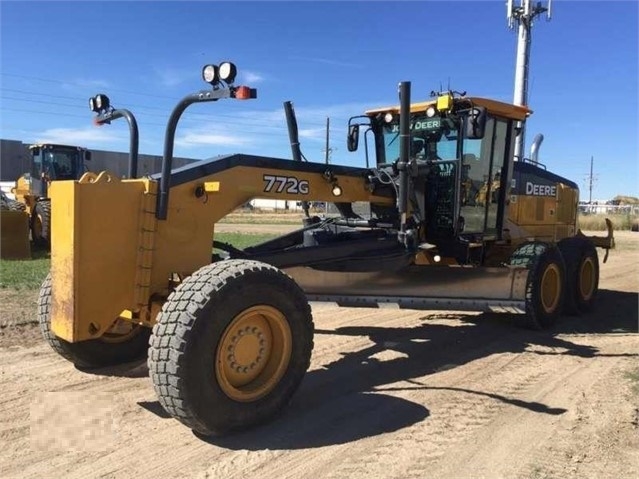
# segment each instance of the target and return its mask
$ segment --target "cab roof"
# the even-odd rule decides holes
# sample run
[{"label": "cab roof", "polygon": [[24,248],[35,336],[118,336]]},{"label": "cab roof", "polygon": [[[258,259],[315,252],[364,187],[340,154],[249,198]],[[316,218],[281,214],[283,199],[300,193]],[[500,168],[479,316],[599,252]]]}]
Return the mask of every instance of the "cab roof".
[{"label": "cab roof", "polygon": [[29,146],[29,149],[40,148],[63,148],[70,149],[85,150],[85,148],[74,145],[67,145],[48,143],[37,143]]},{"label": "cab roof", "polygon": [[[485,98],[477,97],[462,97],[466,100],[472,101],[475,105],[485,107],[490,114],[516,120],[525,120],[533,112],[525,106],[520,106]],[[422,112],[426,110],[429,106],[435,106],[437,101],[436,99],[424,102],[412,103],[410,109],[411,113]],[[400,107],[397,105],[387,107],[374,109],[366,111],[366,115],[371,116],[376,114],[389,112],[394,113],[399,113]]]}]

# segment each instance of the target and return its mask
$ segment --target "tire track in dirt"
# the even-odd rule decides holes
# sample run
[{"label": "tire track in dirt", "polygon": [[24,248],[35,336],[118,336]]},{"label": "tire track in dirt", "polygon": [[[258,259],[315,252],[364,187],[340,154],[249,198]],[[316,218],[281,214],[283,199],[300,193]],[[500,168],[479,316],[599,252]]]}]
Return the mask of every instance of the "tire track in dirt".
[{"label": "tire track in dirt", "polygon": [[[377,328],[398,323],[397,310],[380,315],[380,310],[353,308],[338,308],[339,315],[335,315],[336,311],[332,308],[313,310],[317,329],[328,333],[317,335],[311,370],[322,369],[321,364],[329,364],[341,358],[340,351],[350,351],[367,347],[371,342],[368,338],[356,334],[334,335],[328,328],[337,326],[346,329],[374,323]],[[347,444],[336,444],[291,451],[270,451],[269,474],[275,477],[308,477],[312,475],[322,476],[322,470],[326,467],[331,467],[342,455],[349,455],[354,446]],[[295,420],[296,435],[310,437],[323,436],[322,424],[315,421],[307,421],[308,417],[318,414],[325,418],[327,423],[339,423],[342,428],[349,428],[347,413],[339,412],[341,408],[328,405],[319,405],[320,411],[307,404],[308,410],[300,414]],[[240,473],[222,465],[209,469],[203,477],[243,477],[247,474],[256,474],[264,468],[264,464],[252,456],[246,464]],[[402,326],[420,324],[419,318],[423,316],[423,312],[412,312],[408,314],[401,312]],[[273,434],[271,430],[269,435],[273,436],[272,443],[287,442],[285,431]],[[332,397],[332,404],[347,400],[350,396]],[[330,383],[323,387],[317,383],[314,388],[330,387]],[[349,410],[354,408],[346,406]]]},{"label": "tire track in dirt", "polygon": [[[389,438],[377,438],[372,448],[370,444],[360,454],[352,455],[350,460],[331,472],[327,477],[364,477],[368,475],[366,465],[375,464],[385,471],[385,477],[427,477],[433,463],[475,431],[491,421],[507,405],[503,401],[497,400],[489,395],[515,399],[519,394],[550,374],[550,369],[540,370],[531,369],[530,364],[536,360],[528,354],[515,357],[491,358],[493,364],[487,368],[470,367],[471,371],[465,371],[462,379],[458,377],[458,372],[415,379],[412,383],[424,384],[421,388],[410,388],[401,396],[408,400],[422,402],[430,409],[430,416],[422,422],[405,429]],[[490,383],[500,384],[497,389]],[[455,378],[452,382],[447,377]],[[475,383],[479,389],[474,390]]]},{"label": "tire track in dirt", "polygon": [[[128,378],[104,377],[86,374],[72,369],[68,363],[49,353],[42,354],[38,352],[34,355],[29,353],[15,355],[15,363],[28,364],[23,370],[17,371],[11,383],[33,383],[37,371],[40,380],[38,384],[50,386],[43,388],[38,387],[32,388],[31,395],[46,390],[50,390],[62,393],[83,391],[96,394],[107,392],[115,395],[125,408],[120,412],[127,423],[124,431],[130,431],[138,426],[144,428],[147,419],[127,408],[127,405],[143,400],[131,393],[132,389],[139,391],[148,390],[149,385],[146,377],[134,379]],[[138,477],[157,477],[156,473],[167,472],[163,464],[170,458],[173,473],[179,476],[179,471],[182,467],[186,470],[201,461],[202,449],[214,449],[206,444],[193,448],[199,441],[191,436],[185,441],[187,445],[184,450],[174,449],[174,454],[169,458],[143,454],[133,448],[130,453],[114,450],[105,451],[108,459],[75,453],[71,454],[85,459],[73,459],[80,463],[72,473],[65,469],[63,460],[60,465],[47,454],[32,454],[23,464],[18,459],[17,468],[24,477],[37,477],[45,464],[52,475],[64,475],[68,477],[85,477],[94,470],[104,470],[101,466],[103,462],[105,467],[112,463],[131,464],[143,456],[145,464],[158,464],[157,467],[146,467],[143,475],[138,473]],[[223,463],[228,465],[223,468],[226,472],[233,471],[235,462],[240,461],[246,466],[245,462],[246,451],[235,453],[222,451]],[[22,422],[28,423],[28,402],[22,402],[21,407]],[[263,459],[259,453],[251,453],[251,460],[263,465]],[[173,428],[184,434],[186,430],[176,422]],[[148,438],[150,444],[157,443],[159,439],[152,435]],[[208,459],[214,462],[222,459],[217,454]],[[24,441],[17,449],[28,447],[28,441]],[[270,452],[268,461],[283,452],[275,454]],[[17,435],[24,434],[28,426],[24,426]],[[361,339],[356,337],[348,338],[354,343]],[[60,382],[60,377],[66,377],[65,381]],[[360,310],[368,315],[367,310]],[[302,456],[300,462],[306,461]],[[64,455],[69,458],[69,454]]]},{"label": "tire track in dirt", "polygon": [[557,425],[552,436],[546,441],[541,441],[534,450],[528,453],[528,460],[521,472],[530,476],[547,477],[595,477],[600,478],[639,477],[639,439],[636,422],[636,410],[631,407],[628,401],[620,401],[619,396],[633,397],[627,381],[623,379],[626,372],[636,365],[636,358],[628,357],[607,358],[599,363],[597,370],[583,368],[576,377],[566,379],[572,383],[571,411]]},{"label": "tire track in dirt", "polygon": [[[506,320],[453,313],[353,309],[324,305],[313,310],[318,333],[311,369],[290,407],[271,423],[227,438],[201,439],[159,410],[145,367],[130,372],[110,371],[115,376],[101,376],[76,370],[42,344],[25,348],[0,346],[0,458],[0,477],[39,478],[134,477],[138,478],[211,477],[324,477],[572,477],[635,477],[639,475],[636,397],[624,375],[630,366],[636,369],[637,335],[625,333],[637,318],[637,248],[631,251],[612,251],[609,262],[601,268],[602,301],[598,312],[576,319],[565,319],[555,331],[540,333],[521,331]],[[89,417],[101,407],[113,417],[113,438],[106,437],[97,451],[87,446],[74,451],[51,442],[50,449],[34,447],[30,409],[48,393],[68,403],[84,397],[94,402],[86,409]],[[58,414],[58,420],[75,421],[73,415]]]},{"label": "tire track in dirt", "polygon": [[[573,477],[635,477],[622,475],[600,474],[591,468],[580,470],[573,466],[583,461],[577,450],[593,440],[581,442],[573,436],[573,425],[581,421],[579,409],[592,390],[612,378],[622,378],[616,371],[631,364],[632,358],[627,356],[628,344],[623,342],[620,349],[618,345],[605,351],[620,351],[621,356],[588,358],[574,357],[564,359],[560,374],[554,374],[522,395],[526,400],[555,405],[567,411],[552,418],[550,428],[546,417],[523,409],[513,410],[509,414],[498,417],[493,423],[479,431],[477,435],[459,445],[454,455],[448,455],[430,468],[430,473],[437,477],[447,477],[452,474],[464,477],[569,477],[572,473]],[[576,448],[571,452],[563,448],[564,441]],[[611,400],[603,410],[615,411]],[[615,474],[619,472],[617,466]]]},{"label": "tire track in dirt", "polygon": [[[370,437],[364,437],[357,446],[349,447],[332,448],[330,452],[330,462],[327,462],[325,457],[315,461],[309,466],[308,461],[313,461],[310,457],[306,459],[303,469],[298,469],[288,461],[275,471],[269,470],[279,477],[298,477],[300,473],[312,466],[312,470],[324,477],[341,462],[343,457],[361,456],[359,449],[369,450],[376,440]],[[337,470],[336,475],[345,475],[364,470],[366,464],[383,462],[384,457],[393,458],[394,454],[386,454],[378,455],[374,450],[369,456],[365,456],[352,467],[354,471],[347,470],[343,467]],[[371,420],[371,413],[364,418],[353,417],[344,419],[340,426],[346,429],[362,429],[361,421]],[[399,448],[394,448],[387,442],[379,447],[383,449],[405,449],[406,443],[400,442]],[[387,410],[378,411],[379,415],[391,416],[397,412],[390,406]],[[469,404],[466,409],[470,411],[477,409],[472,399],[465,399]],[[476,417],[472,415],[470,421],[479,424],[483,422],[481,416]],[[418,399],[414,403],[425,402],[422,397],[413,398],[412,395],[408,395],[408,399]],[[386,390],[378,389],[375,395],[387,394]],[[384,440],[392,442],[392,436],[387,436]],[[513,358],[504,358],[504,362],[511,362]],[[411,436],[409,440],[414,441],[416,436]],[[504,374],[508,374],[509,369],[504,369]],[[315,407],[311,404],[311,409],[316,411]],[[395,393],[396,397],[403,395]],[[322,472],[328,469],[327,474]],[[326,420],[331,420],[330,415]]]}]

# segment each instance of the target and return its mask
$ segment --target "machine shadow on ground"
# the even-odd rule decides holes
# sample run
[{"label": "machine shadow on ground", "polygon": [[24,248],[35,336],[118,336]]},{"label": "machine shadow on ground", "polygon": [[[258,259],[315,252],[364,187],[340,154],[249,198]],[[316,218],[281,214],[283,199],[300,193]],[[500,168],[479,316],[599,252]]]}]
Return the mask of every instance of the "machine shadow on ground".
[{"label": "machine shadow on ground", "polygon": [[[639,294],[601,290],[596,311],[577,317],[564,317],[549,331],[532,331],[514,325],[519,318],[513,315],[493,314],[470,315],[461,313],[441,315],[424,313],[423,324],[412,328],[401,328],[366,326],[360,327],[343,327],[327,331],[317,325],[316,334],[367,337],[373,344],[358,351],[342,353],[343,357],[307,374],[291,405],[276,419],[260,427],[221,438],[201,438],[211,444],[232,449],[301,449],[340,444],[404,428],[429,418],[427,407],[408,400],[384,394],[385,391],[417,389],[445,389],[459,393],[483,396],[541,414],[558,415],[567,411],[552,405],[526,401],[497,393],[461,388],[441,388],[429,386],[426,376],[447,369],[455,368],[479,359],[502,353],[520,353],[570,355],[593,359],[605,356],[596,347],[570,342],[570,335],[607,334],[636,334],[639,305]],[[380,361],[373,356],[388,350],[398,353],[394,359]],[[446,325],[432,321],[439,319],[456,319],[460,324]],[[639,357],[636,351],[628,351],[617,356]],[[406,381],[406,387],[387,386]],[[546,348],[529,348],[539,345]]]}]

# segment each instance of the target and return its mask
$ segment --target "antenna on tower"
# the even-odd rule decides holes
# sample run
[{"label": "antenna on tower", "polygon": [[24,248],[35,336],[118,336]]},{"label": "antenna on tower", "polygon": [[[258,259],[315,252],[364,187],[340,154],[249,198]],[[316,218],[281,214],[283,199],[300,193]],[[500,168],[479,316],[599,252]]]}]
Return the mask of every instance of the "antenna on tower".
[{"label": "antenna on tower", "polygon": [[[532,28],[534,18],[546,12],[547,21],[551,19],[551,10],[552,0],[546,0],[547,7],[543,7],[543,2],[539,1],[533,7],[532,0],[519,0],[519,6],[515,6],[514,0],[506,0],[508,28],[513,29],[518,23],[518,32],[517,55],[515,77],[514,98],[513,102],[517,105],[527,106],[528,102],[528,84],[530,49]],[[522,160],[524,152],[525,132],[525,122],[521,120],[518,124],[518,133],[516,138],[514,155],[516,160]]]},{"label": "antenna on tower", "polygon": [[508,28],[511,29],[514,27],[513,10],[513,0],[507,0],[506,5],[507,10],[507,14]]}]

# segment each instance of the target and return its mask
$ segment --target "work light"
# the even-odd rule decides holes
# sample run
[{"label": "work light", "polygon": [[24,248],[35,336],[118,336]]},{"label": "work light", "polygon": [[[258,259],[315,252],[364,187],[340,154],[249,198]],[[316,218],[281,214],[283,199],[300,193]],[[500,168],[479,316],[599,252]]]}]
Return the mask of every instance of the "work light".
[{"label": "work light", "polygon": [[228,84],[232,84],[234,82],[237,72],[236,66],[230,62],[222,62],[219,67],[219,75],[220,79]]},{"label": "work light", "polygon": [[202,73],[202,77],[204,81],[213,85],[219,82],[219,78],[218,67],[212,64],[210,64],[203,67]]},{"label": "work light", "polygon": [[110,101],[107,95],[103,94],[99,94],[95,96],[95,106],[99,112],[99,110],[106,110],[108,109],[110,105]]}]

